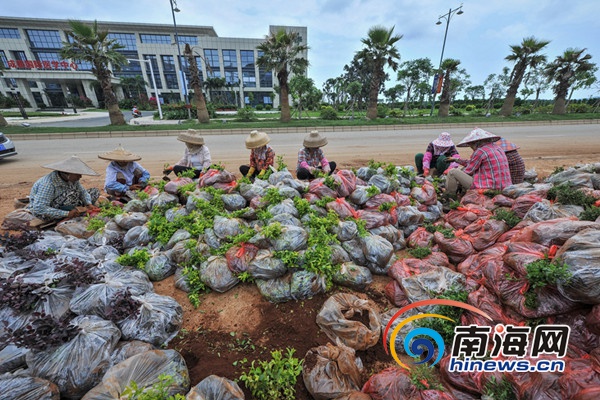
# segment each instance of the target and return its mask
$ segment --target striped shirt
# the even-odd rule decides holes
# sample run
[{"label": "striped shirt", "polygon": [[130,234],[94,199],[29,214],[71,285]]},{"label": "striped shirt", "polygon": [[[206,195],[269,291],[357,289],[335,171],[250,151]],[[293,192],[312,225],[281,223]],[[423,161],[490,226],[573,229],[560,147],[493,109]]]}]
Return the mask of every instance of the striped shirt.
[{"label": "striped shirt", "polygon": [[469,161],[461,160],[458,162],[466,166],[464,172],[473,177],[472,189],[488,189],[501,190],[512,184],[508,162],[505,154],[501,147],[493,143],[486,143],[474,151]]},{"label": "striped shirt", "polygon": [[321,148],[309,148],[303,147],[298,153],[298,159],[296,171],[302,168],[309,169],[309,167],[318,167],[320,166],[324,168],[329,164],[328,160],[325,157],[323,152]]},{"label": "striped shirt", "polygon": [[64,210],[59,209],[60,205],[54,203],[55,199],[65,192],[78,192],[81,200],[84,205],[91,205],[91,198],[88,192],[84,188],[79,181],[75,182],[67,182],[61,178],[58,171],[53,171],[36,181],[33,185],[30,194],[30,203],[29,208],[36,217],[43,219],[61,219],[67,217],[69,212]]}]

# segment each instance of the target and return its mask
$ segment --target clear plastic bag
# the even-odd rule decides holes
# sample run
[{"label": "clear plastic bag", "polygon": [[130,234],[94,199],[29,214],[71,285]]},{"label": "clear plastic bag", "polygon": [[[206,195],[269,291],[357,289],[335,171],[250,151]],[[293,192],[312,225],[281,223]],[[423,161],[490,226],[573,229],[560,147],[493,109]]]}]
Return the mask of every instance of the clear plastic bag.
[{"label": "clear plastic bag", "polygon": [[236,382],[223,377],[221,377],[214,375],[210,375],[204,379],[190,390],[190,391],[186,396],[186,400],[244,400],[245,397],[243,392]]},{"label": "clear plastic bag", "polygon": [[5,374],[0,376],[0,391],[4,400],[60,400],[61,398],[58,387],[53,383],[45,379],[19,374]]},{"label": "clear plastic bag", "polygon": [[200,279],[213,290],[220,293],[223,293],[231,289],[240,282],[239,278],[231,272],[227,265],[227,261],[225,257],[221,256],[212,256],[200,266]]}]

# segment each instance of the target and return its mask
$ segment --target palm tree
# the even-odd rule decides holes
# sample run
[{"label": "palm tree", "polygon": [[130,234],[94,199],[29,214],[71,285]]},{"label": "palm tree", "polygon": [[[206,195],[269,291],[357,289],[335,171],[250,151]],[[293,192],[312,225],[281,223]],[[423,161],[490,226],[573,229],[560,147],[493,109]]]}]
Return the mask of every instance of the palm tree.
[{"label": "palm tree", "polygon": [[360,40],[366,47],[357,53],[358,58],[372,70],[372,78],[369,84],[369,97],[366,117],[374,120],[377,116],[377,105],[378,95],[382,87],[385,75],[384,67],[387,66],[396,71],[398,67],[398,62],[400,59],[400,55],[394,44],[401,39],[403,35],[397,35],[393,36],[394,27],[388,29],[380,25],[376,25],[369,29],[367,37]]},{"label": "palm tree", "polygon": [[140,96],[143,92],[145,95],[145,89],[147,84],[142,75],[138,75],[131,77],[121,77],[120,80],[121,87],[125,90],[129,98],[133,98],[140,99]]},{"label": "palm tree", "polygon": [[194,101],[196,105],[198,122],[205,124],[209,123],[210,119],[204,95],[202,91],[202,83],[199,74],[198,66],[190,45],[186,43],[184,51],[184,55],[187,57],[190,74],[190,85],[194,91]]},{"label": "palm tree", "polygon": [[111,80],[112,73],[109,68],[111,63],[115,70],[119,71],[121,67],[127,63],[126,57],[117,50],[125,48],[115,39],[108,38],[108,31],[100,31],[96,20],[91,26],[79,21],[70,20],[69,23],[71,30],[66,32],[67,35],[71,40],[67,42],[63,42],[63,46],[59,53],[62,58],[88,62],[92,64],[92,72],[99,82],[101,86],[105,103],[109,113],[109,117],[112,125],[126,125],[125,119],[119,108],[117,98],[113,90]]},{"label": "palm tree", "polygon": [[535,68],[537,65],[546,61],[546,56],[537,53],[550,43],[550,41],[538,40],[533,37],[528,37],[523,39],[521,45],[510,45],[513,53],[504,58],[508,61],[515,62],[505,100],[501,109],[500,114],[504,116],[510,116],[512,113],[517,93],[526,71],[528,67]]},{"label": "palm tree", "polygon": [[308,60],[302,56],[310,47],[300,44],[300,34],[297,32],[286,32],[283,28],[266,36],[265,41],[257,46],[257,50],[261,51],[262,55],[257,58],[257,65],[268,70],[274,70],[278,80],[280,90],[281,122],[289,122],[291,118],[289,99],[289,89],[288,80],[290,74],[304,74],[309,64]]},{"label": "palm tree", "polygon": [[441,67],[442,71],[444,71],[444,76],[443,80],[442,93],[440,97],[440,103],[438,115],[440,117],[447,117],[449,114],[449,108],[452,90],[451,85],[451,74],[457,71],[460,64],[460,60],[452,59],[446,59],[442,62]]},{"label": "palm tree", "polygon": [[548,63],[544,71],[549,81],[557,82],[553,89],[556,96],[555,99],[552,114],[566,114],[566,98],[570,87],[574,82],[576,75],[581,74],[594,68],[595,64],[588,61],[593,57],[588,54],[583,55],[586,49],[568,48],[563,54],[559,56],[552,62]]}]

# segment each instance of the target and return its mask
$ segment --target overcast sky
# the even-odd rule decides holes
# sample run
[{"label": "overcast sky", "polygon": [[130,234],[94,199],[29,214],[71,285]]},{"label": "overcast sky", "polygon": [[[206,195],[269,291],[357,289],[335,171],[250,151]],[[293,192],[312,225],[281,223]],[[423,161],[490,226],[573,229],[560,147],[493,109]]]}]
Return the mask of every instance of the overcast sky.
[{"label": "overcast sky", "polygon": [[[436,26],[438,17],[459,6],[460,1],[432,0],[305,0],[300,1],[278,0],[177,0],[181,12],[176,14],[177,24],[213,26],[219,37],[265,38],[269,25],[307,26],[308,30],[309,60],[309,75],[319,89],[327,79],[342,75],[344,65],[349,63],[362,45],[361,41],[373,25],[395,26],[395,32],[404,36],[396,45],[401,55],[401,62],[428,57],[437,68],[440,60],[446,22]],[[519,45],[523,38],[531,36],[551,42],[544,51],[550,61],[570,47],[585,48],[593,56],[591,61],[600,65],[600,0],[465,0],[463,4],[463,15],[453,15],[450,21],[444,57],[458,59],[469,74],[473,85],[480,85],[490,73],[500,73],[504,66],[513,67],[503,59],[510,53],[510,45]],[[0,13],[5,16],[110,21],[173,24],[169,0],[25,0],[11,1],[5,0]],[[574,99],[600,95],[597,85],[595,89],[575,92]],[[386,88],[396,84],[395,74],[391,74],[392,80],[386,83]],[[552,98],[553,94],[549,92],[543,97]]]}]

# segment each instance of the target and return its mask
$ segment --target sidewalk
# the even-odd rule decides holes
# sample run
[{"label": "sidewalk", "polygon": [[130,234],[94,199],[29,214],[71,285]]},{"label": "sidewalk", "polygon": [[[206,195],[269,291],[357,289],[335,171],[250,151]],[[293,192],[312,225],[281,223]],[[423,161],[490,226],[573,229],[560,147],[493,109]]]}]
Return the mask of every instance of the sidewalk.
[{"label": "sidewalk", "polygon": [[93,118],[104,117],[108,118],[108,112],[100,112],[82,111],[75,114],[72,111],[68,112],[63,112],[65,113],[56,112],[57,117],[41,117],[29,116],[27,120],[21,117],[4,117],[10,125],[20,125],[23,123],[28,123],[33,125],[50,122],[71,121],[89,119]]}]

